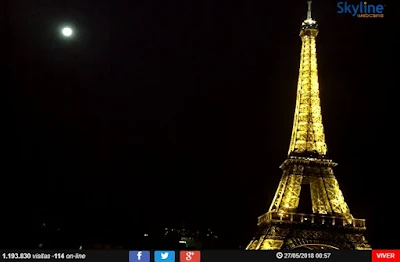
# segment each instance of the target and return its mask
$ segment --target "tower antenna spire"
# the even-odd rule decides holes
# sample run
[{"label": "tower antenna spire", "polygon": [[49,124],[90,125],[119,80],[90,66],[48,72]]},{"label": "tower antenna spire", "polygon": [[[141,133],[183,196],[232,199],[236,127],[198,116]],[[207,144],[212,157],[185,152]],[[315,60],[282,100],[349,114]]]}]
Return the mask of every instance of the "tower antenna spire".
[{"label": "tower antenna spire", "polygon": [[311,14],[311,5],[312,1],[307,1],[308,5],[307,20],[311,20],[312,19]]}]

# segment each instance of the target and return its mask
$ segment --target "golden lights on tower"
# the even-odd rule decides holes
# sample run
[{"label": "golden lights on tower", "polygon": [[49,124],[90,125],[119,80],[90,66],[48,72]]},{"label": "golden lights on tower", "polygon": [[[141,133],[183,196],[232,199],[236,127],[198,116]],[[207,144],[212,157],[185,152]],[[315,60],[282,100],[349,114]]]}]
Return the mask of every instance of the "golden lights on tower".
[{"label": "golden lights on tower", "polygon": [[[316,48],[316,37],[318,33],[318,25],[311,15],[311,1],[308,1],[308,7],[307,18],[302,22],[300,34],[302,42],[301,54],[294,121],[288,157],[280,167],[284,171],[269,210],[258,218],[258,228],[257,232],[246,248],[246,250],[271,250],[304,248],[314,250],[337,249],[364,250],[372,249],[363,235],[366,229],[365,219],[357,219],[353,217],[347,204],[334,173],[333,169],[337,164],[326,158],[327,149],[322,121],[319,91]],[[311,203],[311,210],[299,209],[301,193],[306,188],[310,189]]]}]

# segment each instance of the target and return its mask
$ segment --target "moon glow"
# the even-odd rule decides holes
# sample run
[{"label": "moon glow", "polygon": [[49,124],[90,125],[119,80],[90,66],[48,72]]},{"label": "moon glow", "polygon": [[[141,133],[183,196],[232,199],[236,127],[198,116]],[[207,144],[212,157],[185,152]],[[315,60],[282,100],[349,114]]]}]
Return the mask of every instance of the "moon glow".
[{"label": "moon glow", "polygon": [[62,29],[62,34],[67,37],[71,36],[72,34],[73,33],[71,28],[67,27],[66,27]]}]

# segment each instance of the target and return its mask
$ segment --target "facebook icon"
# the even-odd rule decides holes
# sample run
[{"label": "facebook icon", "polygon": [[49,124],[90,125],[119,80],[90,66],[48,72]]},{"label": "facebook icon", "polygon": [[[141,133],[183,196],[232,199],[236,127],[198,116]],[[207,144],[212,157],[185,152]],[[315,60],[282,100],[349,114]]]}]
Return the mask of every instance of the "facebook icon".
[{"label": "facebook icon", "polygon": [[129,251],[129,262],[150,262],[150,251]]}]

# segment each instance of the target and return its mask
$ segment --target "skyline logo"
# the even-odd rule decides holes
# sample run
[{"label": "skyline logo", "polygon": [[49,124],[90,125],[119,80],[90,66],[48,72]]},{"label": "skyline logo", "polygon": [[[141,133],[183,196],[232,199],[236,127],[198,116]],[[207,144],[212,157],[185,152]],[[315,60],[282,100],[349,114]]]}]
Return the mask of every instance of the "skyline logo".
[{"label": "skyline logo", "polygon": [[367,2],[363,2],[361,1],[357,4],[350,4],[346,1],[342,1],[337,3],[337,7],[338,9],[337,13],[340,14],[348,14],[354,17],[363,18],[383,18],[384,14],[385,6],[381,4],[368,4]]},{"label": "skyline logo", "polygon": [[175,252],[173,251],[155,251],[154,256],[154,258],[155,262],[175,262]]},{"label": "skyline logo", "polygon": [[129,262],[150,262],[150,251],[129,251]]},{"label": "skyline logo", "polygon": [[200,262],[200,251],[180,251],[180,262]]}]

